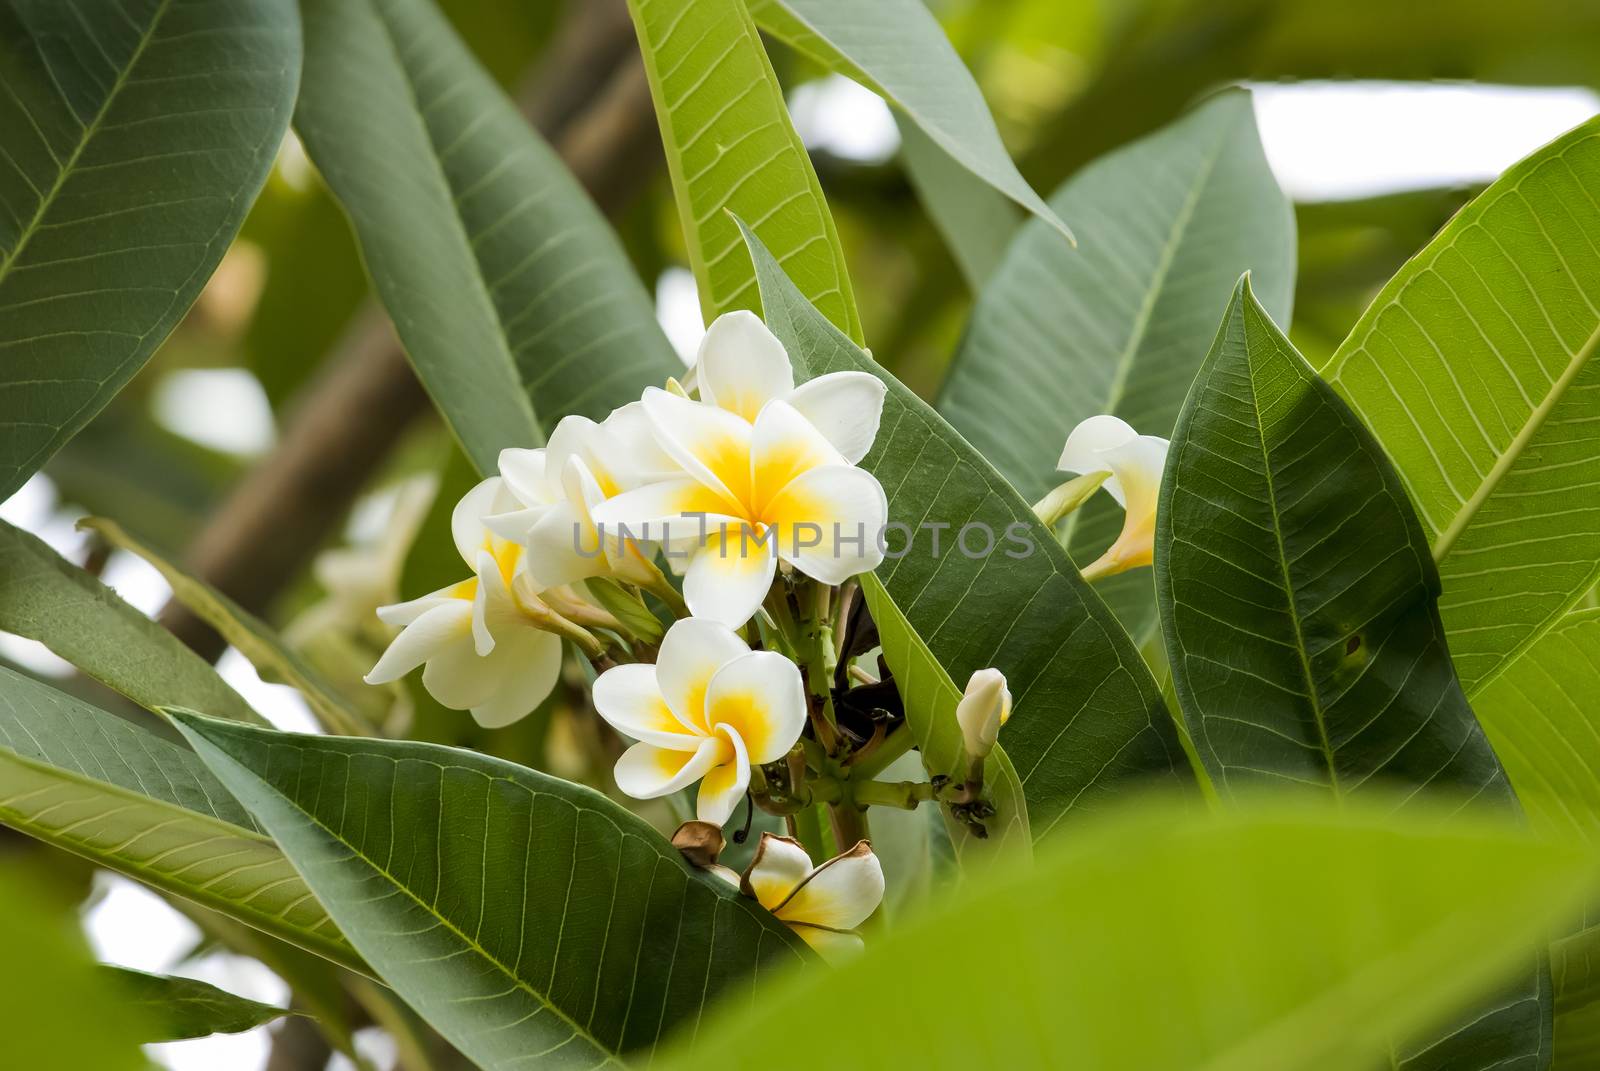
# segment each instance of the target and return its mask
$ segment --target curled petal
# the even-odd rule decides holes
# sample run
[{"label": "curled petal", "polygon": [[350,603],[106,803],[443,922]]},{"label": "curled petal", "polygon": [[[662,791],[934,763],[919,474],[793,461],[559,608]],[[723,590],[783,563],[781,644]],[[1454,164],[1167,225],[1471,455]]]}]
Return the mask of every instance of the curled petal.
[{"label": "curled petal", "polygon": [[500,477],[493,476],[485,479],[468,491],[453,509],[451,520],[452,535],[458,552],[469,567],[476,566],[478,552],[484,546],[487,535],[483,521],[485,517],[514,508],[516,504],[505,488]]},{"label": "curled petal", "polygon": [[427,610],[406,626],[392,642],[364,679],[369,684],[378,685],[398,680],[452,643],[471,640],[472,604],[462,600],[449,600]]},{"label": "curled petal", "polygon": [[692,617],[675,622],[668,630],[659,649],[655,672],[659,689],[670,710],[686,728],[703,735],[711,733],[705,718],[706,695],[711,679],[721,667],[738,657],[749,653],[749,646],[728,627],[712,620]]},{"label": "curled petal", "polygon": [[811,859],[799,842],[789,837],[764,832],[740,883],[743,893],[754,898],[770,911],[777,908],[810,873],[813,868]]},{"label": "curled petal", "polygon": [[1057,466],[1058,471],[1078,474],[1105,471],[1114,473],[1102,486],[1121,505],[1125,503],[1125,496],[1121,483],[1104,452],[1115,449],[1137,438],[1138,434],[1129,424],[1114,415],[1102,414],[1083,419],[1069,434]]},{"label": "curled petal", "polygon": [[[718,765],[734,758],[733,749],[725,738],[705,738],[695,751],[665,750],[643,742],[632,745],[617,762],[614,773],[618,786],[625,794],[638,799],[653,799],[679,791],[705,776]],[[703,813],[700,820],[710,821]],[[715,822],[720,826],[725,819]]]},{"label": "curled petal", "polygon": [[882,536],[887,520],[887,499],[880,483],[870,472],[850,466],[826,466],[809,470],[794,479],[769,505],[766,516],[778,530],[778,554],[808,576],[827,584],[840,584],[847,578],[876,568],[884,559]]},{"label": "curled petal", "polygon": [[480,726],[491,729],[504,727],[529,714],[551,693],[559,679],[562,657],[562,642],[554,634],[522,626],[500,640],[492,654],[483,660],[483,673],[495,682],[488,699],[471,707],[471,715]]},{"label": "curled petal", "polygon": [[883,381],[867,372],[841,371],[820,376],[802,384],[786,400],[825,436],[850,464],[856,464],[869,452],[878,432],[887,389]]},{"label": "curled petal", "polygon": [[596,711],[617,731],[635,740],[672,750],[697,750],[703,741],[703,734],[694,734],[674,715],[662,695],[657,680],[655,667],[645,664],[624,664],[607,670],[598,677],[592,690]]},{"label": "curled petal", "polygon": [[752,422],[768,402],[786,395],[793,389],[793,369],[783,345],[757,316],[745,309],[720,315],[708,328],[700,347],[695,367],[702,400]]},{"label": "curled petal", "polygon": [[821,864],[774,910],[774,914],[788,922],[805,924],[836,930],[852,930],[866,920],[878,906],[884,896],[885,884],[881,865],[867,842],[861,841],[848,851]]},{"label": "curled petal", "polygon": [[771,586],[777,567],[776,540],[778,532],[771,528],[761,537],[745,525],[730,525],[713,534],[694,552],[684,577],[683,591],[686,603],[694,617],[707,618],[735,628],[744,625],[759,609]]},{"label": "curled petal", "polygon": [[747,789],[750,775],[750,765],[744,744],[737,733],[724,730],[711,739],[727,742],[731,747],[731,754],[706,772],[701,782],[697,800],[697,817],[701,821],[722,825],[728,821]]},{"label": "curled petal", "polygon": [[785,755],[799,738],[807,717],[807,703],[799,669],[793,661],[776,652],[759,651],[739,656],[726,664],[711,678],[706,695],[706,719],[714,732],[724,727],[732,728],[742,740],[751,762],[759,765],[777,760]]}]

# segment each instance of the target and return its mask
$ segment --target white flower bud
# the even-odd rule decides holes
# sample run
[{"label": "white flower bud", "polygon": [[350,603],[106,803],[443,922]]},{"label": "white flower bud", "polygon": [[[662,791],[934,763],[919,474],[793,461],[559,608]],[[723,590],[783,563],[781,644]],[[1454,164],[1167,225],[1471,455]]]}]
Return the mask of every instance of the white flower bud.
[{"label": "white flower bud", "polygon": [[998,669],[988,668],[974,672],[956,709],[956,717],[962,732],[965,749],[973,759],[983,759],[993,748],[1000,728],[1010,717],[1012,699],[1004,676]]}]

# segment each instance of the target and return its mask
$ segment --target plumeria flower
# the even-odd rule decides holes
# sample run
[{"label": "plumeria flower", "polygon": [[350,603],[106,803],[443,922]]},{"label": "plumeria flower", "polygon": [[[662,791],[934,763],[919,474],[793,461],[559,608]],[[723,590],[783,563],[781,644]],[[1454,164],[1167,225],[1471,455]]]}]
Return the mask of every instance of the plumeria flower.
[{"label": "plumeria flower", "polygon": [[620,407],[601,424],[579,415],[566,416],[557,426],[544,449],[503,449],[498,460],[499,472],[516,503],[512,510],[485,518],[488,526],[500,537],[527,545],[527,572],[541,588],[570,584],[589,577],[612,575],[637,583],[649,583],[656,573],[637,544],[610,540],[603,546],[591,517],[594,506],[630,487],[683,473],[657,444],[640,402]]},{"label": "plumeria flower", "polygon": [[488,477],[465,495],[452,513],[452,532],[457,549],[475,576],[412,601],[379,608],[378,615],[386,623],[403,627],[365,679],[371,685],[396,681],[419,665],[425,665],[422,682],[432,696],[448,708],[469,710],[480,725],[490,728],[505,726],[530,713],[553,690],[560,672],[563,645],[559,636],[541,626],[551,618],[524,569],[522,545],[498,536],[484,524],[484,518],[511,509],[516,502],[499,477]]},{"label": "plumeria flower", "polygon": [[1000,727],[1006,723],[1011,713],[1012,699],[1005,676],[997,669],[987,668],[973,673],[957,706],[956,717],[962,733],[965,750],[974,760],[986,757],[995,745]]},{"label": "plumeria flower", "polygon": [[1101,557],[1081,571],[1088,580],[1107,576],[1152,563],[1158,495],[1169,444],[1166,439],[1137,433],[1130,425],[1113,415],[1097,415],[1080,422],[1067,439],[1057,470],[1075,474],[1110,473],[1101,486],[1126,510],[1122,532]]},{"label": "plumeria flower", "polygon": [[592,512],[609,536],[621,530],[663,537],[670,555],[688,555],[683,594],[692,614],[739,628],[755,614],[770,587],[780,559],[823,584],[836,584],[877,566],[885,556],[880,536],[887,519],[887,499],[876,477],[855,465],[870,448],[880,422],[885,388],[876,377],[860,372],[831,373],[794,388],[792,367],[781,344],[752,313],[738,312],[721,316],[708,331],[697,366],[700,401],[648,388],[641,402],[662,449],[683,468],[684,476],[651,483],[607,500]]},{"label": "plumeria flower", "polygon": [[878,908],[885,891],[884,871],[867,841],[859,841],[850,850],[815,867],[803,847],[793,839],[764,832],[741,882],[741,891],[757,900],[825,958],[833,962],[861,949],[863,941],[857,929]]},{"label": "plumeria flower", "polygon": [[751,767],[780,759],[795,745],[806,722],[807,702],[797,665],[776,652],[752,651],[730,628],[708,619],[688,618],[676,622],[664,636],[656,664],[625,664],[608,669],[595,682],[593,696],[596,710],[617,731],[637,741],[618,761],[614,772],[619,789],[633,798],[648,799],[669,795],[699,781],[698,820],[720,826],[728,820],[748,787]]}]

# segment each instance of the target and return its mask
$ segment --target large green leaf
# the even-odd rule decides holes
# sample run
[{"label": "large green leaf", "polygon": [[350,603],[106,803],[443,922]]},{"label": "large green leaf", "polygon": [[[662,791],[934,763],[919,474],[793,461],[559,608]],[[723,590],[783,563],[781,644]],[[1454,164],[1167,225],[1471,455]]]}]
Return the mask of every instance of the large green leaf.
[{"label": "large green leaf", "polygon": [[748,1002],[761,974],[803,961],[802,945],[782,924],[719,879],[695,870],[643,820],[592,791],[488,756],[418,743],[231,731],[227,722],[178,714],[180,726],[204,759],[277,839],[354,945],[404,1000],[485,1071],[516,1066],[595,1066],[625,1052],[650,1050],[667,1030],[694,1021],[713,997]]},{"label": "large green leaf", "polygon": [[4,0],[0,5],[0,363],[0,497],[7,498],[135,374],[188,309],[231,241],[272,164],[287,126],[299,73],[300,43],[294,0]]},{"label": "large green leaf", "polygon": [[758,289],[730,212],[744,218],[776,253],[802,291],[835,325],[860,342],[861,327],[836,229],[807,153],[789,119],[783,95],[744,0],[628,0],[649,78],[681,222],[706,321],[736,308],[758,310]]},{"label": "large green leaf", "polygon": [[[739,1065],[754,1051],[772,1069],[987,1068],[1091,1068],[1100,1071],[1334,1071],[1393,1066],[1388,1038],[1427,1032],[1514,970],[1544,932],[1596,887],[1595,857],[1568,844],[1541,842],[1498,820],[1389,815],[1393,800],[1324,808],[1272,798],[1249,810],[1204,814],[1162,805],[1084,826],[1041,848],[1034,865],[968,883],[934,910],[882,936],[860,958],[825,976],[794,977],[753,1006],[730,1007],[670,1069]],[[796,1008],[848,1009],[799,1044],[783,1044]]]},{"label": "large green leaf", "polygon": [[1015,206],[954,161],[923,132],[903,116],[895,116],[901,139],[901,160],[908,179],[931,222],[939,232],[972,293],[977,295],[1002,262],[1022,219]]},{"label": "large green leaf", "polygon": [[1555,1006],[1553,1067],[1558,1071],[1586,1071],[1600,1063],[1600,927],[1592,926],[1551,945],[1551,971],[1554,984]]},{"label": "large green leaf", "polygon": [[[1054,471],[1067,436],[1080,420],[1099,413],[1116,413],[1143,434],[1169,436],[1229,293],[1243,271],[1254,270],[1263,283],[1262,300],[1274,319],[1287,324],[1294,286],[1295,236],[1293,213],[1267,165],[1257,134],[1249,92],[1234,90],[1219,94],[1181,120],[1090,165],[1052,195],[1051,204],[1081,231],[1078,250],[1066,249],[1051,229],[1034,222],[1020,232],[979,300],[940,397],[939,410],[1027,499],[1036,500],[1066,477]],[[1086,564],[1105,550],[1121,530],[1122,510],[1103,494],[1069,517],[1064,534],[1073,559]],[[1151,576],[1139,569],[1096,586],[1137,639],[1154,628]]]},{"label": "large green leaf", "polygon": [[1474,694],[1548,629],[1600,578],[1600,453],[1593,449],[1594,414],[1600,398],[1600,245],[1600,118],[1584,124],[1513,167],[1463,210],[1390,281],[1322,372],[1366,422],[1394,460],[1421,520],[1443,581],[1441,608],[1457,669],[1469,694]]},{"label": "large green leaf", "polygon": [[650,383],[682,369],[654,320],[653,307],[609,227],[569,173],[471,56],[429,0],[305,0],[306,72],[295,122],[309,152],[353,222],[369,273],[422,380],[480,471],[493,471],[500,448],[536,445],[560,417],[574,411],[600,418]]},{"label": "large green leaf", "polygon": [[194,754],[182,746],[19,675],[0,668],[0,822],[166,892],[181,896],[356,970],[365,969],[281,853]]},{"label": "large green leaf", "polygon": [[763,29],[826,67],[839,72],[879,94],[905,116],[951,161],[1055,230],[1062,245],[1071,241],[1072,232],[1021,176],[1001,140],[980,89],[923,0],[876,0],[868,5],[852,0],[752,0],[749,9]]},{"label": "large green leaf", "polygon": [[[964,681],[977,669],[993,666],[1005,673],[1015,700],[1015,712],[1004,732],[1005,747],[1026,792],[1030,830],[1036,840],[1051,831],[1071,809],[1099,806],[1138,780],[1189,778],[1188,767],[1157,686],[1120,625],[1081,577],[1059,543],[1001,476],[939,416],[839,332],[808,303],[757,237],[745,234],[760,282],[766,319],[804,378],[841,370],[864,370],[883,379],[888,389],[878,439],[863,464],[879,478],[888,496],[890,529],[885,534],[890,555],[875,575],[888,596],[952,681]],[[966,525],[985,526],[995,539],[991,553],[968,557],[955,542]],[[976,528],[967,537],[975,552],[986,542]],[[946,525],[944,529],[919,529],[923,523]]]},{"label": "large green leaf", "polygon": [[[159,571],[171,586],[174,599],[223,636],[268,679],[295,686],[321,723],[332,731],[361,736],[368,728],[362,716],[310,665],[264,622],[209,585],[173,564],[110,520],[90,517],[79,524],[98,533],[112,545],[139,556]],[[168,691],[161,703],[162,707],[183,707],[211,712],[209,707]]]},{"label": "large green leaf", "polygon": [[[928,777],[945,776],[959,783],[966,775],[966,755],[955,710],[963,695],[874,574],[861,576],[862,591],[878,632],[884,660],[892,672],[905,712],[906,723]],[[997,745],[985,761],[984,779],[989,801],[996,811],[985,823],[985,838],[976,837],[971,828],[940,808],[957,860],[965,864],[974,852],[987,863],[990,849],[1027,853],[1031,844],[1025,794],[1014,766],[1002,747]]]},{"label": "large green leaf", "polygon": [[[1182,714],[1219,794],[1228,799],[1265,782],[1315,786],[1338,800],[1395,786],[1453,792],[1516,809],[1512,790],[1455,677],[1437,608],[1438,578],[1424,538],[1393,467],[1361,423],[1295,351],[1255,299],[1247,279],[1241,281],[1175,429],[1158,511],[1155,571],[1165,645]],[[1404,1067],[1488,1068],[1502,1062],[1536,1068],[1549,1043],[1549,982],[1539,970],[1476,1021],[1404,1057]]]},{"label": "large green leaf", "polygon": [[104,967],[114,992],[119,994],[144,1027],[140,1040],[146,1042],[161,1042],[196,1038],[218,1033],[237,1033],[268,1023],[286,1014],[286,1009],[240,997],[204,982],[184,977],[156,975],[126,968]]},{"label": "large green leaf", "polygon": [[153,711],[160,705],[176,704],[209,710],[220,716],[264,723],[255,711],[219,677],[212,667],[173,636],[84,571],[69,563],[34,535],[0,522],[0,630],[34,639],[91,676]]}]

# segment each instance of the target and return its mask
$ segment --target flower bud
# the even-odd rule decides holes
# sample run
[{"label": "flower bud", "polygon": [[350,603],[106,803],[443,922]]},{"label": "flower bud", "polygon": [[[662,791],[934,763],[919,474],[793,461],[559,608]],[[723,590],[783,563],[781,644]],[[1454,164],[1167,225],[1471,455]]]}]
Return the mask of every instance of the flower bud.
[{"label": "flower bud", "polygon": [[966,751],[974,759],[983,759],[993,748],[1000,728],[1010,717],[1012,699],[1004,676],[998,669],[988,668],[974,672],[956,709],[956,717],[961,730]]}]

